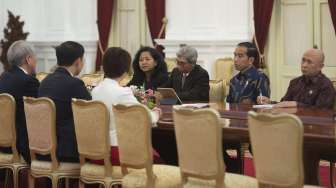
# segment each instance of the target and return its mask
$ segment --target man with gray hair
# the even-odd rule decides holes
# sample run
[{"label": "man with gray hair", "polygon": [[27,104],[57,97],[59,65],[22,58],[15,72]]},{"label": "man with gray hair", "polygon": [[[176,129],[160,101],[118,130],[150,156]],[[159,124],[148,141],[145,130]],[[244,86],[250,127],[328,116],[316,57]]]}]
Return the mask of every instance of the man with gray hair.
[{"label": "man with gray hair", "polygon": [[187,45],[183,45],[177,53],[177,67],[173,69],[169,79],[164,85],[163,87],[172,88],[174,89],[179,97],[183,101],[201,101],[205,102],[209,101],[209,77],[208,72],[199,65],[196,64],[198,55],[196,49],[192,47]]},{"label": "man with gray hair", "polygon": [[[16,104],[16,144],[18,152],[21,154],[27,163],[30,163],[30,156],[29,152],[27,131],[25,117],[23,102],[23,96],[37,97],[39,82],[34,76],[36,68],[36,57],[32,47],[28,43],[24,41],[20,40],[13,43],[8,50],[7,54],[7,58],[11,68],[7,71],[2,74],[0,78],[0,93],[7,93],[11,95],[15,98]],[[5,152],[11,152],[9,148],[0,148],[0,151]]]}]

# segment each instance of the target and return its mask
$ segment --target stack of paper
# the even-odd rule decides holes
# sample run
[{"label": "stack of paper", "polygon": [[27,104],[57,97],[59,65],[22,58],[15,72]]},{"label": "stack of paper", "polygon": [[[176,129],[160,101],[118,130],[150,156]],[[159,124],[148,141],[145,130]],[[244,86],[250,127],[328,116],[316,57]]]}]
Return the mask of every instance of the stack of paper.
[{"label": "stack of paper", "polygon": [[253,108],[273,108],[273,104],[264,104],[262,105],[253,105]]},{"label": "stack of paper", "polygon": [[184,104],[180,105],[183,107],[190,108],[205,108],[209,107],[209,103],[193,103],[189,104]]}]

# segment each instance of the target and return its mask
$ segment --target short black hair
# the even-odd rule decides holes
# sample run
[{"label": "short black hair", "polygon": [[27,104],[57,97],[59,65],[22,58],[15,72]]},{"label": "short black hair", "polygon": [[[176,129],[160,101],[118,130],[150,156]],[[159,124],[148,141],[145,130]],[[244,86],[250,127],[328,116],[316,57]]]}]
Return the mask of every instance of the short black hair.
[{"label": "short black hair", "polygon": [[242,42],[240,43],[236,46],[241,47],[245,47],[247,50],[247,56],[249,57],[253,57],[254,59],[254,63],[258,62],[259,60],[259,55],[258,51],[256,47],[253,43],[249,42]]},{"label": "short black hair", "polygon": [[105,76],[109,78],[117,78],[121,76],[125,73],[129,71],[131,61],[131,57],[129,53],[125,50],[119,47],[111,47],[109,48],[108,48],[103,57],[103,68]]},{"label": "short black hair", "polygon": [[84,52],[84,47],[80,44],[76,42],[72,41],[66,41],[59,45],[60,46],[55,47],[56,51],[57,63],[59,66],[70,66],[74,63],[76,59],[81,58],[83,58]]}]

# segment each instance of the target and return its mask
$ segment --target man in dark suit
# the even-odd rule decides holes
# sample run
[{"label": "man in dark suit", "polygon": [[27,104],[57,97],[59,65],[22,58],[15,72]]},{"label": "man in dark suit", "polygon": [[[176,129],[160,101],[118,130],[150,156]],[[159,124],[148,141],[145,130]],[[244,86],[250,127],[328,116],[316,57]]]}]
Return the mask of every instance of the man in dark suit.
[{"label": "man in dark suit", "polygon": [[81,44],[71,41],[67,41],[56,47],[56,52],[58,68],[51,74],[46,77],[41,83],[38,94],[41,97],[46,97],[50,98],[54,101],[56,108],[56,122],[57,144],[57,157],[59,161],[66,162],[76,162],[79,160],[78,155],[77,145],[74,127],[73,112],[72,114],[71,102],[72,98],[91,100],[91,96],[87,90],[82,80],[74,77],[79,74],[82,69],[84,62],[83,56],[84,52],[84,48]]},{"label": "man in dark suit", "polygon": [[209,77],[208,72],[199,65],[196,64],[197,60],[197,52],[195,48],[186,45],[181,47],[177,54],[177,68],[174,68],[172,72],[168,81],[161,87],[173,88],[176,92],[179,97],[182,101],[201,101],[205,102],[209,101]]},{"label": "man in dark suit", "polygon": [[[15,41],[10,47],[7,53],[7,59],[11,66],[9,70],[3,73],[0,78],[0,93],[8,93],[14,97],[16,102],[16,142],[17,150],[23,157],[27,163],[30,163],[30,158],[29,145],[26,124],[23,101],[23,96],[27,96],[36,97],[37,95],[39,84],[38,80],[33,76],[35,74],[36,66],[36,57],[32,47],[28,43],[24,41]],[[1,152],[12,152],[7,148],[1,148]]]}]

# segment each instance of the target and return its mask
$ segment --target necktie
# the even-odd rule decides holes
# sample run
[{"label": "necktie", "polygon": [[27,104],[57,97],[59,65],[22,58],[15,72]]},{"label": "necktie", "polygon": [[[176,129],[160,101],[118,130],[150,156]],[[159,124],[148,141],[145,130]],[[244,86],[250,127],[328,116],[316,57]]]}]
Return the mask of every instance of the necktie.
[{"label": "necktie", "polygon": [[184,87],[185,79],[186,81],[187,74],[183,73],[182,78],[182,89]]}]

